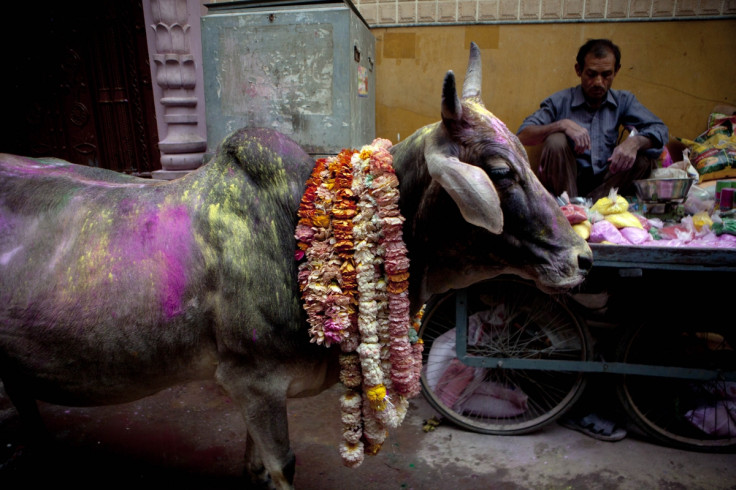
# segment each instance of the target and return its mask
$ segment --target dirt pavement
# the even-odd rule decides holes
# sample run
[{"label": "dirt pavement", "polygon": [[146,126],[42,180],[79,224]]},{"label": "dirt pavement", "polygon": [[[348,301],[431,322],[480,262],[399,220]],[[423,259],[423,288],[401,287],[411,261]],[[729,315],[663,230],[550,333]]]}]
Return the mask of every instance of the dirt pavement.
[{"label": "dirt pavement", "polygon": [[[736,455],[701,454],[662,447],[631,436],[617,443],[601,442],[552,423],[536,434],[520,436],[493,436],[471,433],[443,423],[432,432],[423,432],[423,421],[436,414],[421,396],[413,400],[403,426],[391,432],[379,455],[369,457],[356,469],[343,467],[337,448],[340,439],[338,399],[342,388],[338,385],[318,396],[289,402],[289,419],[292,443],[297,458],[296,489],[502,489],[632,489],[702,490],[736,489]],[[138,402],[110,407],[77,409],[42,404],[42,413],[57,442],[50,455],[43,457],[20,448],[17,414],[0,391],[0,449],[4,466],[0,471],[0,488],[11,482],[68,484],[77,489],[98,488],[109,484],[151,486],[165,484],[169,488],[225,489],[246,487],[241,479],[244,423],[231,402],[213,383],[192,383],[167,390]],[[9,455],[21,455],[8,462]]]}]

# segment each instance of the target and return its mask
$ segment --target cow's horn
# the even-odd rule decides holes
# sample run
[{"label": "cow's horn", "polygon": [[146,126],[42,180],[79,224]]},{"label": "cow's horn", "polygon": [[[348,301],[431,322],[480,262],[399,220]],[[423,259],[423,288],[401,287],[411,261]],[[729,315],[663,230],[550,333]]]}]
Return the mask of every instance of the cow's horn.
[{"label": "cow's horn", "polygon": [[463,99],[475,97],[480,97],[481,93],[482,75],[481,59],[480,50],[476,43],[471,42],[470,47],[470,53],[469,60],[463,87],[462,97]]},{"label": "cow's horn", "polygon": [[494,234],[500,234],[503,229],[503,214],[500,204],[500,199],[491,181],[485,171],[478,167],[462,162],[455,157],[445,155],[436,145],[431,145],[426,156],[428,170],[431,176],[440,183],[459,207],[462,215],[467,222],[485,229]]},{"label": "cow's horn", "polygon": [[462,120],[462,106],[457,94],[454,74],[450,69],[446,75],[443,84],[441,114],[443,120],[446,124]]}]

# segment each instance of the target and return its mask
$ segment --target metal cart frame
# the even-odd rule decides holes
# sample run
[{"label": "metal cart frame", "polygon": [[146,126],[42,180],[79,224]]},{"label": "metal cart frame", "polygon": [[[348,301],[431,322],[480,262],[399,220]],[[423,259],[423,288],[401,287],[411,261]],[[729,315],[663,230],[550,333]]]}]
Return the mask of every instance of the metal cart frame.
[{"label": "metal cart frame", "polygon": [[[632,394],[626,391],[637,381],[646,378],[663,380],[656,385],[672,382],[704,385],[736,381],[736,367],[729,363],[725,366],[693,366],[659,365],[644,359],[639,362],[624,361],[594,360],[588,355],[580,359],[546,359],[530,354],[513,357],[494,355],[479,355],[468,350],[469,289],[453,291],[454,303],[455,350],[458,361],[465,366],[498,372],[537,372],[580,373],[584,375],[591,373],[605,373],[619,375],[622,381],[620,391],[629,406],[627,412],[635,419],[634,423],[659,442],[692,450],[713,451],[728,451],[736,449],[736,437],[712,438],[688,434],[684,436],[677,431],[663,427],[665,423],[648,416]],[[645,277],[650,274],[664,273],[669,277],[707,278],[717,277],[719,281],[733,281],[728,274],[736,272],[736,250],[728,249],[623,246],[591,244],[594,255],[594,267],[591,275],[604,273],[623,281]],[[466,428],[492,434],[517,434],[539,429],[533,424],[521,429],[507,429],[502,425],[491,424],[487,428],[443,405],[423,380],[425,394],[433,405],[449,418],[453,418]],[[541,416],[540,421],[550,422],[562,415],[577,398],[577,394],[570,394],[563,403],[554,407],[554,414],[550,413],[546,421]],[[571,390],[583,390],[576,384]],[[587,320],[582,312],[582,324]]]}]

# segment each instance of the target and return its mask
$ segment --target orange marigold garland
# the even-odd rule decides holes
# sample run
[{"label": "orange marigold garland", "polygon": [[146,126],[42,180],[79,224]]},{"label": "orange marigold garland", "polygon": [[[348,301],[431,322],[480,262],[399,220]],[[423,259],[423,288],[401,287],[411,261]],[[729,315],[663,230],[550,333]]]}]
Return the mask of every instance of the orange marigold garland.
[{"label": "orange marigold garland", "polygon": [[301,258],[300,252],[304,252],[308,262],[300,264],[299,279],[313,343],[329,345],[342,342],[355,329],[356,320],[355,302],[356,288],[354,268],[352,261],[352,218],[355,213],[355,200],[351,192],[352,174],[350,162],[351,151],[343,150],[336,158],[318,160],[309,180],[298,212],[299,220],[295,234],[298,242],[297,259]]},{"label": "orange marigold garland", "polygon": [[385,439],[388,428],[397,427],[403,420],[410,398],[419,394],[422,343],[416,336],[416,325],[410,324],[408,294],[409,262],[402,236],[403,219],[398,208],[398,180],[393,169],[389,140],[377,139],[360,151],[344,150],[335,157],[318,160],[307,184],[298,214],[296,260],[303,261],[299,266],[299,282],[309,322],[311,341],[328,346],[335,343],[340,345],[340,380],[348,389],[341,399],[343,435],[340,451],[345,465],[353,467],[362,463],[364,453],[376,455]]}]

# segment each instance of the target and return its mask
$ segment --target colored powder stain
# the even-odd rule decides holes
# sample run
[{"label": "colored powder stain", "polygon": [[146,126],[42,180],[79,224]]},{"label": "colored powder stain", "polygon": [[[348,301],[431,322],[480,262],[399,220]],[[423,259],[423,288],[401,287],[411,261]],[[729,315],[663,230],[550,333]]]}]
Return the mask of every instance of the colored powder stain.
[{"label": "colored powder stain", "polygon": [[255,342],[257,341],[257,333],[255,327],[252,332],[252,341]]},{"label": "colored powder stain", "polygon": [[226,262],[234,271],[244,274],[247,270],[247,254],[243,253],[247,249],[248,243],[252,242],[252,235],[250,230],[246,221],[225,204],[215,203],[208,206],[208,218],[212,228],[213,237],[221,242],[222,248],[222,260]]},{"label": "colored powder stain", "polygon": [[22,246],[18,246],[11,250],[2,254],[0,254],[0,265],[7,265],[15,254],[21,250],[22,250],[23,246],[21,245]]},{"label": "colored powder stain", "polygon": [[85,291],[91,295],[100,284],[105,284],[110,262],[108,254],[110,240],[109,229],[112,222],[109,209],[99,211],[89,212],[80,232],[85,252],[80,255],[76,263],[67,267],[66,290],[69,294],[79,294]]},{"label": "colored powder stain", "polygon": [[167,319],[183,313],[183,297],[187,284],[186,266],[191,256],[191,226],[188,212],[183,205],[147,209],[141,204],[135,211],[130,213],[126,219],[118,223],[109,247],[106,259],[111,268],[110,274],[131,282],[130,287],[139,287],[145,283],[145,289],[158,295],[163,316]]},{"label": "colored powder stain", "polygon": [[493,114],[483,105],[477,101],[472,99],[464,102],[472,111],[480,114],[486,117],[490,118],[494,118]]},{"label": "colored powder stain", "polygon": [[0,233],[3,233],[11,229],[11,220],[7,217],[1,214],[0,215]]},{"label": "colored powder stain", "polygon": [[186,266],[191,256],[191,223],[186,208],[181,206],[166,209],[162,212],[163,222],[163,229],[159,233],[159,237],[164,236],[170,239],[163,248],[162,252],[164,259],[166,275],[164,287],[162,291],[164,307],[164,312],[167,318],[179,314],[183,311],[182,302],[187,283]]},{"label": "colored powder stain", "polygon": [[508,143],[508,138],[504,138],[503,136],[510,132],[509,131],[505,124],[484,106],[476,101],[471,100],[466,102],[467,106],[475,113],[485,119],[488,124],[494,132],[496,136],[495,141],[501,144]]},{"label": "colored powder stain", "polygon": [[23,176],[38,176],[42,177],[57,176],[61,176],[81,181],[88,185],[93,185],[97,187],[111,188],[130,187],[146,187],[146,183],[132,181],[128,182],[116,182],[92,178],[79,170],[68,162],[42,159],[36,159],[24,157],[18,157],[11,155],[11,161],[4,162],[6,170],[12,170],[13,174]]}]

